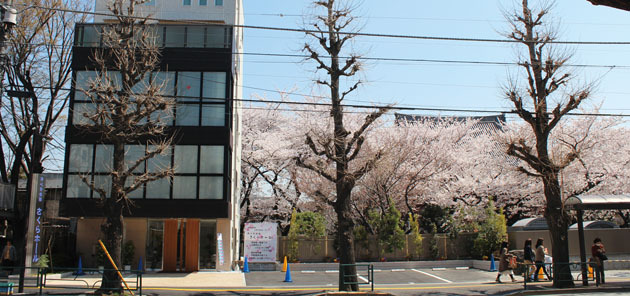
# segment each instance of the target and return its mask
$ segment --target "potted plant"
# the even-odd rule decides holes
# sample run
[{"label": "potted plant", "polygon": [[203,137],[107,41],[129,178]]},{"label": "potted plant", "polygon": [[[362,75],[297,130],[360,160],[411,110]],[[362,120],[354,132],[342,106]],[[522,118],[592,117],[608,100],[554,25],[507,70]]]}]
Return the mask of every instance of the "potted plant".
[{"label": "potted plant", "polygon": [[135,247],[132,241],[128,240],[123,244],[122,253],[122,262],[124,266],[124,270],[126,271],[130,271],[131,269],[131,265],[133,262],[135,251]]}]

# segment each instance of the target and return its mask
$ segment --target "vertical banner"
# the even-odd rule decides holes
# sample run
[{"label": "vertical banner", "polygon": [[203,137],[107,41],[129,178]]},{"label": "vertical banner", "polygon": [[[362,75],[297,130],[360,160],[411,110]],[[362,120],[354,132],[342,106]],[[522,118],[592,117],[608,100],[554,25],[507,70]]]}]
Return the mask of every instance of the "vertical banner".
[{"label": "vertical banner", "polygon": [[30,189],[30,201],[27,239],[26,262],[28,268],[39,260],[39,256],[43,248],[42,238],[43,234],[43,227],[45,191],[45,180],[43,175],[39,174],[32,174],[32,183]]},{"label": "vertical banner", "polygon": [[218,251],[219,265],[223,265],[225,261],[224,260],[224,253],[223,244],[222,233],[220,232],[218,233],[217,234],[217,243]]},{"label": "vertical banner", "polygon": [[276,262],[277,246],[277,223],[246,223],[244,229],[245,232],[244,237],[244,252],[247,257],[249,262]]}]

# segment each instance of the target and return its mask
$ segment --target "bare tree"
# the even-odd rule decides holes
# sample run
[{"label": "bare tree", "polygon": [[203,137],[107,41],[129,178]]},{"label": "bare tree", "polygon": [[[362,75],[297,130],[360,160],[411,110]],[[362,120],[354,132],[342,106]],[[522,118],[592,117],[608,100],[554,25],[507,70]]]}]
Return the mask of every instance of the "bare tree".
[{"label": "bare tree", "polygon": [[[344,284],[345,281],[356,282],[356,267],[347,265],[342,268],[342,264],[354,264],[355,262],[351,200],[352,191],[357,181],[373,168],[379,157],[378,153],[371,159],[365,161],[353,169],[350,164],[358,161],[357,157],[365,140],[364,135],[372,123],[380,117],[387,109],[381,109],[368,115],[361,126],[354,132],[348,131],[344,125],[344,112],[342,104],[345,97],[359,86],[359,82],[354,83],[344,91],[341,90],[340,81],[342,77],[354,76],[361,68],[358,55],[352,54],[346,58],[341,56],[342,51],[356,35],[344,31],[351,30],[354,19],[352,7],[333,0],[313,1],[314,6],[325,11],[324,15],[315,16],[315,20],[306,31],[306,35],[314,39],[316,45],[306,44],[303,49],[317,66],[317,70],[323,70],[328,78],[317,80],[317,84],[327,87],[330,91],[331,108],[330,113],[334,123],[332,137],[322,138],[315,138],[309,133],[306,137],[306,142],[316,160],[310,159],[304,155],[300,155],[296,159],[298,166],[308,169],[335,184],[336,190],[336,200],[332,203],[338,218],[337,236],[340,261],[339,290],[346,291],[358,291],[358,284]],[[327,162],[333,162],[335,166],[334,174],[328,167]]]},{"label": "bare tree", "polygon": [[[3,98],[0,110],[0,132],[3,142],[0,146],[0,175],[2,181],[17,185],[21,173],[28,176],[32,173],[43,173],[45,160],[61,154],[62,146],[55,139],[59,139],[64,117],[69,96],[67,90],[71,77],[71,50],[73,43],[73,32],[75,23],[85,21],[85,15],[57,11],[50,9],[30,9],[19,9],[18,22],[9,37],[9,45],[11,52],[4,69],[3,85],[13,91],[19,91],[28,96],[21,98]],[[28,206],[26,200],[19,200],[15,206],[15,221],[12,225],[14,241],[22,252],[26,233],[25,222]],[[49,7],[57,9],[71,8],[75,9],[80,8],[88,10],[83,1],[77,0],[62,1],[50,0],[39,0],[29,1],[14,1],[15,6],[21,8],[25,5],[33,5]]]},{"label": "bare tree", "polygon": [[[108,174],[111,178],[111,189],[90,181],[89,176],[82,176],[83,181],[98,194],[102,205],[106,220],[101,227],[106,245],[116,265],[120,267],[123,229],[123,213],[132,209],[133,203],[128,197],[129,193],[139,188],[146,183],[173,175],[173,170],[170,166],[157,171],[139,174],[133,172],[147,160],[166,151],[171,145],[173,136],[167,128],[168,115],[174,104],[174,98],[161,96],[164,89],[164,82],[160,83],[155,74],[160,60],[160,51],[155,42],[154,28],[146,24],[146,20],[135,17],[135,7],[146,0],[115,0],[108,7],[118,21],[104,28],[102,35],[104,48],[95,51],[94,58],[97,75],[83,92],[91,100],[95,110],[73,115],[84,117],[87,124],[82,126],[85,132],[99,135],[102,143],[113,145],[113,164]],[[101,287],[102,292],[121,289],[121,281],[114,270],[104,272]],[[125,145],[146,142],[148,138],[149,147],[144,155],[135,159],[125,156]],[[117,71],[121,76],[111,75],[110,71]]]},{"label": "bare tree", "polygon": [[[518,158],[528,165],[519,167],[520,171],[530,176],[535,176],[541,180],[546,201],[544,215],[550,228],[553,256],[555,264],[553,271],[554,287],[570,287],[574,286],[569,265],[568,230],[571,220],[570,213],[564,207],[558,173],[578,157],[580,151],[572,150],[560,155],[550,155],[549,138],[552,131],[566,114],[575,109],[591,95],[590,85],[568,89],[569,80],[573,77],[572,73],[565,71],[565,66],[571,55],[553,50],[552,46],[556,36],[543,25],[550,10],[546,6],[535,12],[530,9],[527,0],[522,0],[522,9],[507,17],[513,30],[508,37],[521,43],[526,49],[526,58],[518,62],[525,72],[527,82],[522,89],[516,80],[505,88],[505,96],[514,105],[516,114],[530,126],[535,140],[513,138],[508,145],[507,153]],[[560,89],[565,92],[560,95]]]}]

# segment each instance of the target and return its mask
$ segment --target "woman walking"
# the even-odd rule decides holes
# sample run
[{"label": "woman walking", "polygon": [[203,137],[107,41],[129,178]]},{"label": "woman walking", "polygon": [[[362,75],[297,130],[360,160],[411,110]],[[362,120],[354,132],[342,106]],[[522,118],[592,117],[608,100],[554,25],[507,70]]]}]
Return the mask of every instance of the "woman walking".
[{"label": "woman walking", "polygon": [[500,279],[501,275],[505,274],[509,275],[512,281],[512,282],[516,282],[512,271],[512,267],[510,265],[510,261],[512,256],[508,253],[508,243],[506,242],[502,242],[500,255],[499,270],[496,280],[497,283],[503,283]]},{"label": "woman walking", "polygon": [[533,239],[529,238],[525,241],[524,248],[524,262],[527,272],[524,276],[526,281],[530,281],[535,274],[533,273],[535,269],[534,265],[534,261],[535,255],[533,251],[531,246],[532,244],[532,240]]},{"label": "woman walking", "polygon": [[535,281],[539,281],[538,276],[540,269],[542,269],[548,280],[552,280],[552,278],[547,272],[544,261],[545,259],[545,249],[543,245],[543,239],[539,238],[537,241],[536,245],[535,258],[536,269],[534,275],[534,277]]}]

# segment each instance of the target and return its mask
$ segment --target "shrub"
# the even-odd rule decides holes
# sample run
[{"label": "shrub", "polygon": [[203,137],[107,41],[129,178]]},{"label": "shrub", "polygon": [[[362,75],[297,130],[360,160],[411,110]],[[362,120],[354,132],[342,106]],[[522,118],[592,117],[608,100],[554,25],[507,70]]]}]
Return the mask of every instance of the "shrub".
[{"label": "shrub", "polygon": [[474,250],[476,257],[480,258],[483,256],[488,256],[495,250],[499,249],[502,242],[507,240],[507,229],[505,216],[502,209],[497,210],[491,198],[486,208],[484,219],[480,221],[478,234],[474,241]]},{"label": "shrub", "polygon": [[[325,237],[326,233],[326,224],[325,219],[321,214],[313,212],[305,212],[297,213],[294,209],[292,214],[289,233],[288,232],[289,244],[289,256],[292,261],[298,260],[298,252],[299,242],[298,237],[304,237],[312,239]],[[312,251],[318,251],[319,245]]]}]

